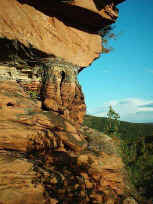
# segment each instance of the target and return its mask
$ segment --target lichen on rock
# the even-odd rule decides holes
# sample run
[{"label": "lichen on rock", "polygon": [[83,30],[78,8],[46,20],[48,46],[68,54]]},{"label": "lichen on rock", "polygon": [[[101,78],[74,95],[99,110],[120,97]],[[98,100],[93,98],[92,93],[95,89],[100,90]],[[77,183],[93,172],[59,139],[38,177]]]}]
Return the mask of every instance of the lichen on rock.
[{"label": "lichen on rock", "polygon": [[81,90],[81,88],[77,79],[77,76],[79,68],[69,63],[56,61],[56,62],[51,64],[49,68],[44,70],[44,73],[42,81],[43,81],[43,86],[42,90],[43,98],[43,104],[44,108],[57,112],[58,112],[66,118],[66,119],[71,120],[78,123],[82,123],[84,114],[85,114],[86,108],[83,94]]}]

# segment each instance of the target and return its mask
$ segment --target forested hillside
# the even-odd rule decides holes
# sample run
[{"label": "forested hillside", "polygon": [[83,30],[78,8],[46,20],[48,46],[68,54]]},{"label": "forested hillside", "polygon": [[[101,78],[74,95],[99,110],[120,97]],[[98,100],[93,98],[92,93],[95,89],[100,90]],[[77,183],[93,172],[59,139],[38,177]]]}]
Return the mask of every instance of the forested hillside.
[{"label": "forested hillside", "polygon": [[[127,138],[127,137],[132,139],[133,136],[134,138],[140,136],[140,135],[143,136],[148,137],[146,138],[153,136],[153,123],[134,123],[122,121],[120,121],[119,133],[120,133],[122,138]],[[88,115],[87,114],[84,118],[84,125],[86,125],[91,128],[97,129],[99,131],[104,131],[104,127],[106,122],[106,118],[104,117],[99,117]]]}]

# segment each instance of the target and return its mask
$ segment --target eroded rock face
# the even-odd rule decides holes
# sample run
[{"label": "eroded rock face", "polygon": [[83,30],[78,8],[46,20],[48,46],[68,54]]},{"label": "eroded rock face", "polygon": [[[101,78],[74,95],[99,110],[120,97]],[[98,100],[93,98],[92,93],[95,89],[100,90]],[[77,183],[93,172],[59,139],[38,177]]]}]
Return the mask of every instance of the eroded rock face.
[{"label": "eroded rock face", "polygon": [[131,197],[129,197],[125,199],[123,203],[124,204],[139,204]]},{"label": "eroded rock face", "polygon": [[82,123],[84,115],[86,111],[86,107],[81,87],[78,82],[77,78],[79,67],[66,62],[57,58],[52,58],[44,68],[43,66],[29,67],[25,66],[21,67],[16,67],[0,66],[0,80],[4,81],[8,80],[17,82],[25,89],[27,93],[34,97],[38,96],[42,102],[41,104],[43,108],[47,110],[51,110],[58,114],[62,116],[73,123],[78,125]]},{"label": "eroded rock face", "polygon": [[15,152],[1,151],[0,152],[0,203],[3,204],[7,204],[5,203],[12,204],[20,204],[22,203],[27,204],[31,203],[36,204],[36,203],[40,204],[45,203],[45,198],[43,194],[44,192],[43,186],[40,184],[36,186],[35,185],[32,181],[36,180],[36,173],[33,169],[33,164],[23,157],[23,155]]},{"label": "eroded rock face", "polygon": [[[45,138],[49,137],[49,132],[45,129],[55,129],[55,132],[60,136],[55,139],[55,146],[59,144],[59,139],[61,136],[66,145],[70,144],[72,147],[72,149],[75,149],[75,142],[77,143],[76,150],[80,150],[86,146],[86,142],[73,126],[71,123],[65,120],[61,117],[52,112],[42,112],[40,102],[30,100],[30,98],[16,82],[11,81],[9,82],[0,82],[1,91],[0,92],[0,113],[1,117],[0,122],[0,147],[3,149],[8,148],[6,149],[11,149],[26,152],[30,147],[29,142],[39,135],[40,141],[39,141],[43,148],[47,148],[41,140],[44,136]],[[46,143],[46,145],[49,145],[48,148],[52,148],[52,144]]]},{"label": "eroded rock face", "polygon": [[79,204],[117,204],[122,203],[133,202],[133,198],[129,198],[129,193],[128,179],[124,170],[124,166],[113,140],[106,135],[81,125],[85,111],[84,97],[80,86],[77,80],[77,75],[82,68],[89,65],[101,53],[101,37],[97,35],[97,31],[104,26],[114,22],[118,15],[118,11],[114,6],[123,0],[115,0],[103,1],[99,0],[49,1],[44,2],[35,0],[1,0],[0,13],[0,56],[0,168],[0,200],[0,204],[70,204],[74,203]]},{"label": "eroded rock face", "polygon": [[79,68],[78,67],[68,63],[64,63],[56,62],[57,63],[53,63],[51,67],[46,71],[43,77],[43,81],[45,81],[45,83],[43,89],[43,106],[49,110],[53,111],[58,112],[62,115],[67,119],[72,121],[72,122],[76,123],[76,122],[81,124],[86,110],[86,106],[84,101],[84,97],[81,88],[77,79],[78,70]]},{"label": "eroded rock face", "polygon": [[30,0],[1,0],[0,13],[0,37],[5,37],[9,39],[17,40],[27,46],[31,45],[36,48],[46,53],[61,57],[67,61],[80,66],[81,67],[85,67],[89,65],[95,58],[97,58],[102,51],[101,37],[95,33],[105,25],[109,24],[115,21],[118,15],[118,11],[115,7],[117,1],[107,1],[89,0],[59,1],[55,0],[46,2],[34,0],[28,1]]},{"label": "eroded rock face", "polygon": [[0,86],[0,166],[4,168],[0,168],[0,202],[4,204],[6,203],[10,204],[21,203],[30,204],[41,203],[63,203],[67,204],[74,203],[86,204],[93,203],[117,203],[126,196],[125,190],[126,186],[124,179],[123,169],[124,167],[121,159],[111,138],[105,135],[84,127],[77,129],[69,121],[58,115],[53,111],[42,111],[40,102],[36,100],[32,100],[19,84],[14,81],[1,81]]}]

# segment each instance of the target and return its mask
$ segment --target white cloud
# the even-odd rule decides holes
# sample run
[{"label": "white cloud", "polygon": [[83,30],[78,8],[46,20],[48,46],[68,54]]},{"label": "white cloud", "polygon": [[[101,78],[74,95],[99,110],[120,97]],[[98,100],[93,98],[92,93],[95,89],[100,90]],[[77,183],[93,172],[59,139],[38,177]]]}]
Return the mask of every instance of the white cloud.
[{"label": "white cloud", "polygon": [[107,69],[103,69],[103,72],[107,73],[111,71]]},{"label": "white cloud", "polygon": [[153,74],[153,69],[148,69],[148,73],[149,72]]},{"label": "white cloud", "polygon": [[[125,98],[127,99],[115,100],[109,101],[105,103],[104,104],[103,106],[96,109],[95,113],[93,113],[93,115],[99,116],[103,116],[103,117],[107,116],[107,114],[110,104],[116,112],[119,113],[121,121],[122,120],[132,122],[153,122],[153,100],[148,100],[137,98]],[[88,112],[90,113],[90,111]],[[92,115],[92,111],[91,113]]]}]

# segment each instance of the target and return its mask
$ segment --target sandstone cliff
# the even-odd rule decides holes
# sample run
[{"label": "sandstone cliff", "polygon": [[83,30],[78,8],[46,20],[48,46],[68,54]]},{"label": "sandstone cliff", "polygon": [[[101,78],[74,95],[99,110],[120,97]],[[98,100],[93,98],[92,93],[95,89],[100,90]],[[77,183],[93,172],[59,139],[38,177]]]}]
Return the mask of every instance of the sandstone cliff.
[{"label": "sandstone cliff", "polygon": [[129,197],[131,192],[124,166],[117,149],[111,138],[103,134],[90,129],[81,125],[85,112],[86,108],[82,91],[77,79],[77,75],[82,69],[90,64],[94,59],[98,57],[102,49],[101,38],[98,34],[98,30],[114,22],[118,15],[118,10],[115,6],[123,0],[111,0],[107,1],[93,0],[58,0],[47,1],[35,0],[1,0],[0,7],[0,204],[66,204],[73,203],[84,204],[95,203],[99,204],[136,203],[134,199]]},{"label": "sandstone cliff", "polygon": [[118,11],[115,7],[116,4],[122,0],[117,1],[109,0],[110,1],[102,0],[81,0],[69,1],[71,0],[63,1],[57,0],[47,1],[31,0],[1,0],[0,13],[0,37],[6,37],[9,39],[15,39],[27,46],[31,45],[36,48],[46,53],[61,57],[67,61],[80,66],[85,67],[89,65],[94,59],[98,57],[101,52],[101,37],[96,34],[98,30],[107,24],[114,22],[118,15]]}]

